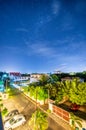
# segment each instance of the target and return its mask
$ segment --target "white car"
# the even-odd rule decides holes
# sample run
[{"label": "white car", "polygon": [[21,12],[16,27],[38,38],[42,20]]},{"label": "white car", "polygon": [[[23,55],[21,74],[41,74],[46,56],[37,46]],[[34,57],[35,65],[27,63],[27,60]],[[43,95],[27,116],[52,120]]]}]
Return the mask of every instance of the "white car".
[{"label": "white car", "polygon": [[19,115],[16,115],[4,123],[4,130],[11,130],[21,125],[23,125],[26,121],[25,117],[21,114],[17,114]]},{"label": "white car", "polygon": [[17,109],[10,111],[4,118],[4,122],[5,122],[11,118],[15,115],[19,114],[19,111]]}]

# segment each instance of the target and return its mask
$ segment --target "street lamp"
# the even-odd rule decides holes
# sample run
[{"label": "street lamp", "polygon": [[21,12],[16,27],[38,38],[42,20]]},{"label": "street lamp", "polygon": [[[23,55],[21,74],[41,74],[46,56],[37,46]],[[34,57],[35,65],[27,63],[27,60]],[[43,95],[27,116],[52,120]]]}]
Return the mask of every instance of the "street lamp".
[{"label": "street lamp", "polygon": [[7,91],[7,86],[8,80],[6,78],[6,93]]},{"label": "street lamp", "polygon": [[7,91],[9,79],[6,79],[5,81],[6,93]]}]

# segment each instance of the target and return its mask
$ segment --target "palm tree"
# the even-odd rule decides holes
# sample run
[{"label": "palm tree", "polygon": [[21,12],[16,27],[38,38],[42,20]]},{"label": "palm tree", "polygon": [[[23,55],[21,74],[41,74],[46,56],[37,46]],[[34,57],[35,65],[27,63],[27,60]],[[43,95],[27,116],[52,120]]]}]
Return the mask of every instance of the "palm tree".
[{"label": "palm tree", "polygon": [[47,115],[43,112],[39,110],[35,111],[35,113],[33,113],[31,118],[29,122],[29,124],[32,129],[33,130],[46,130],[48,127]]},{"label": "palm tree", "polygon": [[78,117],[76,116],[72,113],[70,113],[71,125],[71,130],[75,130],[75,129],[77,125],[81,128],[82,128],[82,122],[81,124],[82,120]]}]

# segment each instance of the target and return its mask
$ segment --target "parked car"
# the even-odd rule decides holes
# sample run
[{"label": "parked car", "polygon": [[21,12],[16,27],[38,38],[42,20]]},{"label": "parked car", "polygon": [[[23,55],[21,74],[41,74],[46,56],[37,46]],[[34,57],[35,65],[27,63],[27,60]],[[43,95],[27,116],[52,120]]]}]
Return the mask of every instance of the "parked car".
[{"label": "parked car", "polygon": [[81,105],[78,105],[74,103],[75,104],[71,104],[70,109],[74,111],[75,111],[79,110],[80,106]]},{"label": "parked car", "polygon": [[4,118],[4,122],[8,120],[14,116],[15,115],[19,114],[19,111],[17,109],[10,111]]},{"label": "parked car", "polygon": [[19,114],[14,116],[13,117],[4,123],[4,130],[11,130],[19,126],[24,124],[26,121],[25,117],[23,116],[25,115]]}]

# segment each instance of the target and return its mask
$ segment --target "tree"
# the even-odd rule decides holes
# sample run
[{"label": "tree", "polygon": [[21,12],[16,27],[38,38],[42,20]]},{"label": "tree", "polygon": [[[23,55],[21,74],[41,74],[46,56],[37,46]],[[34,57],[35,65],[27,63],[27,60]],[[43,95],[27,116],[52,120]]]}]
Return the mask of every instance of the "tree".
[{"label": "tree", "polygon": [[29,90],[30,94],[30,96],[34,96],[35,87],[33,86],[31,86]]},{"label": "tree", "polygon": [[31,118],[29,122],[29,124],[32,130],[46,130],[48,127],[47,115],[43,112],[39,110],[38,110],[36,111],[34,112],[36,113],[33,113]]},{"label": "tree", "polygon": [[70,113],[71,125],[72,130],[76,130],[75,129],[77,125],[81,128],[82,128],[82,122],[81,124],[82,120],[78,117],[76,116],[72,113]]},{"label": "tree", "polygon": [[51,96],[53,85],[51,83],[47,83],[44,87],[44,88],[47,92],[48,90],[49,92],[50,98]]},{"label": "tree", "polygon": [[57,103],[63,100],[64,101],[68,100],[72,102],[72,103],[76,103],[78,105],[85,105],[86,103],[86,83],[84,82],[79,82],[81,81],[77,78],[75,78],[71,81],[69,81],[67,80],[63,82],[58,82],[59,87],[57,95],[56,100]]},{"label": "tree", "polygon": [[2,115],[3,118],[7,113],[8,112],[7,108],[3,106],[1,94],[0,97],[0,111]]},{"label": "tree", "polygon": [[54,83],[58,81],[59,81],[59,77],[54,74],[53,74],[51,75],[50,76],[48,82],[49,83]]},{"label": "tree", "polygon": [[48,98],[48,95],[46,91],[45,92],[45,88],[44,90],[42,86],[37,86],[34,92],[35,95],[34,95],[36,99],[36,93],[37,95],[37,99],[42,100],[44,100]]},{"label": "tree", "polygon": [[48,79],[49,81],[49,76],[44,74],[40,76],[40,80],[39,81],[41,86],[42,84],[42,86],[46,84],[47,84]]},{"label": "tree", "polygon": [[44,90],[45,88],[48,92],[49,90],[49,98],[55,100],[56,97],[58,92],[58,85],[55,83],[48,83],[44,86]]},{"label": "tree", "polygon": [[70,88],[70,93],[69,100],[73,103],[75,103],[79,105],[86,105],[86,83],[82,82],[83,83],[79,83],[76,87],[76,85],[73,85],[76,83],[73,83],[72,88]]},{"label": "tree", "polygon": [[1,94],[0,96],[0,112],[2,110],[3,106]]},{"label": "tree", "polygon": [[68,80],[61,82],[57,82],[58,88],[58,89],[55,102],[58,103],[60,103],[58,102],[62,103],[68,100],[69,98],[69,93],[71,85],[71,82]]}]

